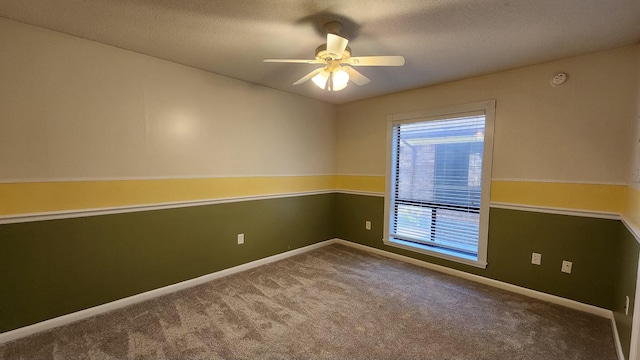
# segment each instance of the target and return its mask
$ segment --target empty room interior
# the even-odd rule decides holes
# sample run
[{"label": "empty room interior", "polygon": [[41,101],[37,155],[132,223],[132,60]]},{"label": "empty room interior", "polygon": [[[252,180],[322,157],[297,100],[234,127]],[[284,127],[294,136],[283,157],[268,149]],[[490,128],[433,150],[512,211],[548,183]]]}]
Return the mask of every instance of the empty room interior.
[{"label": "empty room interior", "polygon": [[640,2],[635,0],[503,1],[199,1],[201,0],[0,1],[0,358],[212,358],[640,359],[640,297],[637,293],[640,228]]}]

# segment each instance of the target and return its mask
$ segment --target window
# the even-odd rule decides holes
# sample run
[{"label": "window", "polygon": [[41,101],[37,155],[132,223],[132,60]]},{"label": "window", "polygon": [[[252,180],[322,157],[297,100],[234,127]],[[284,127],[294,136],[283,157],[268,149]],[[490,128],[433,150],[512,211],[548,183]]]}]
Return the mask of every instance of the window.
[{"label": "window", "polygon": [[486,267],[486,257],[488,229],[489,196],[491,173],[493,122],[495,111],[495,100],[481,102],[446,108],[411,113],[390,115],[388,119],[388,156],[387,193],[385,199],[385,243],[391,245],[480,267]]}]

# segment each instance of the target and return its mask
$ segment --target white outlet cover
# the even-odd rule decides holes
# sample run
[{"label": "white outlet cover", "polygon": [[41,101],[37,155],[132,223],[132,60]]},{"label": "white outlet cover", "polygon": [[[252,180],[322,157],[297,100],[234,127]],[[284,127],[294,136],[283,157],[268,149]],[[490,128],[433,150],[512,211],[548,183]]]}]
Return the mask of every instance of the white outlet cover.
[{"label": "white outlet cover", "polygon": [[572,269],[572,262],[564,260],[562,264],[562,266],[561,271],[565,273],[571,273]]},{"label": "white outlet cover", "polygon": [[244,244],[244,234],[238,234],[237,236],[237,240],[238,244]]},{"label": "white outlet cover", "polygon": [[371,230],[371,221],[366,221],[365,224],[365,229],[367,230]]},{"label": "white outlet cover", "polygon": [[539,253],[532,253],[532,258],[531,263],[537,265],[541,265],[541,254]]}]

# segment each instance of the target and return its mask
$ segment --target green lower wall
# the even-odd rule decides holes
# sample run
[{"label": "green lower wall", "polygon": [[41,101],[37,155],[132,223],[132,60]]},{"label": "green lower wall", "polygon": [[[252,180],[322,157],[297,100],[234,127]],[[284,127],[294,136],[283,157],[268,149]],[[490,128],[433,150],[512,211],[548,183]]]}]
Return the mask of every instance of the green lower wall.
[{"label": "green lower wall", "polygon": [[[485,270],[385,245],[382,241],[383,233],[384,199],[380,197],[345,194],[337,194],[335,216],[336,236],[342,239],[474,274],[612,310],[616,320],[616,325],[624,354],[628,358],[630,345],[633,309],[626,316],[624,312],[625,296],[629,296],[632,308],[634,302],[640,246],[635,238],[621,221],[494,208],[490,210],[488,253],[488,265]],[[562,260],[573,261],[572,274],[565,274],[560,271]],[[530,264],[532,252],[542,253],[542,264],[538,266]],[[364,224],[367,220],[372,221],[372,231],[366,230]]]},{"label": "green lower wall", "polygon": [[[621,221],[492,208],[490,214],[488,268],[481,269],[384,245],[382,241],[384,199],[380,197],[345,194],[325,194],[305,196],[67,219],[0,225],[0,332],[7,331],[266,257],[336,237],[361,244],[612,310],[614,314],[624,352],[628,355],[631,332],[632,313],[624,315],[625,295],[634,303],[639,244]],[[560,273],[560,266],[563,259],[573,261],[573,274]],[[543,254],[541,266],[530,265],[532,251]],[[237,233],[245,233],[245,245],[237,245]],[[372,221],[372,230],[365,230],[366,220]]]},{"label": "green lower wall", "polygon": [[[203,275],[336,237],[333,213],[336,194],[317,195],[231,203],[68,219],[0,225],[0,333]],[[237,233],[245,233],[245,245],[237,245]]]},{"label": "green lower wall", "polygon": [[[613,284],[612,310],[614,314],[619,337],[626,360],[629,358],[629,353],[634,306],[639,253],[640,247],[637,240],[625,226],[621,224],[620,235],[620,239],[614,259],[615,266]],[[625,313],[625,305],[626,301],[625,296],[629,296],[630,300],[630,308],[628,316]]]},{"label": "green lower wall", "polygon": [[[620,221],[491,208],[490,215],[488,254],[488,265],[486,270],[389,246],[382,244],[384,199],[380,197],[340,194],[336,198],[336,233],[339,238],[467,272],[608,309],[612,307],[612,301],[615,246],[618,240],[621,225]],[[573,274],[565,274],[560,271],[562,260],[573,261]],[[538,266],[531,264],[531,252],[542,253],[542,264]],[[366,220],[372,220],[372,231],[367,231],[363,225]]]}]

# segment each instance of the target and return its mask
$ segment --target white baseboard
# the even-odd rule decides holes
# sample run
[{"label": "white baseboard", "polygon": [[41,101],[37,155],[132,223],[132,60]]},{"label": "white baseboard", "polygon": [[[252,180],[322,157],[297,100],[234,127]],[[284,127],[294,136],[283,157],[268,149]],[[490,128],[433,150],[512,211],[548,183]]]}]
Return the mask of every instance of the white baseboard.
[{"label": "white baseboard", "polygon": [[622,348],[622,347],[617,329],[616,321],[613,312],[611,312],[611,322],[613,333],[614,341],[616,349],[618,360],[625,360],[624,354]]},{"label": "white baseboard", "polygon": [[104,304],[54,318],[31,325],[6,332],[0,334],[0,344],[8,342],[40,332],[81,320],[131,305],[140,302],[171,293],[198,285],[223,277],[293,256],[335,243],[335,240],[332,239],[261,259],[181,282],[145,292]]},{"label": "white baseboard", "polygon": [[610,319],[612,323],[616,349],[619,360],[624,360],[621,345],[619,339],[614,317],[612,311],[572,300],[510,284],[438,265],[379,249],[336,238],[289,251],[209,274],[121,299],[101,305],[58,317],[31,325],[6,332],[0,334],[0,344],[4,343],[67,324],[131,305],[140,302],[205,283],[223,277],[313,250],[336,243],[409,263],[443,273],[455,276],[516,293]]},{"label": "white baseboard", "polygon": [[434,264],[420,260],[375,248],[339,239],[335,239],[336,243],[342,244],[387,257],[413,264],[436,271],[487,285],[542,300],[606,318],[612,318],[612,313],[610,310],[549,294],[515,285],[492,279],[450,268]]},{"label": "white baseboard", "polygon": [[605,318],[610,319],[611,321],[617,355],[619,360],[625,360],[620,341],[613,312],[610,310],[549,294],[515,285],[450,268],[445,267],[409,257],[352,242],[340,239],[334,239],[333,242],[394,259],[409,263],[443,273],[505,290],[563,306]]}]

